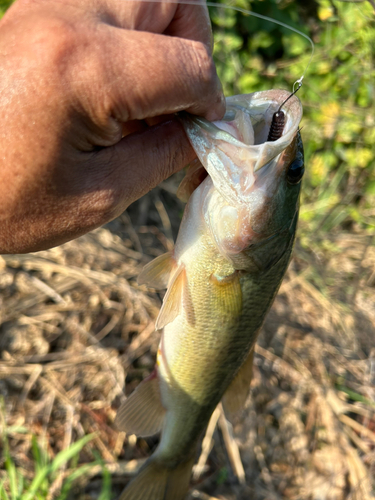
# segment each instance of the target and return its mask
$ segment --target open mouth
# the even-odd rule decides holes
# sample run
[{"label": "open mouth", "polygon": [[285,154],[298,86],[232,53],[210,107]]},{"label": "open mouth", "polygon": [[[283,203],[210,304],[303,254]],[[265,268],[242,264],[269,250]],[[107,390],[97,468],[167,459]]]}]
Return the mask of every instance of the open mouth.
[{"label": "open mouth", "polygon": [[[240,198],[245,202],[251,194],[256,177],[265,177],[270,170],[277,171],[271,167],[276,165],[280,156],[294,142],[300,121],[302,117],[302,105],[295,95],[283,104],[290,95],[290,92],[279,90],[271,90],[251,94],[234,96],[226,99],[227,110],[223,120],[211,123],[203,118],[185,114],[182,118],[184,127],[201,163],[208,172],[216,188],[225,198],[236,204]],[[284,120],[283,127],[272,141],[268,140],[275,113],[280,109],[282,104]]]},{"label": "open mouth", "polygon": [[[196,125],[210,133],[213,138],[237,145],[256,146],[261,146],[268,142],[274,142],[280,139],[293,129],[296,129],[296,118],[288,109],[280,110],[280,102],[267,100],[265,103],[263,98],[263,101],[253,102],[251,107],[235,103],[228,103],[226,113],[222,120],[213,122],[208,122],[204,119],[196,116],[189,117]],[[273,131],[273,138],[270,137]]]},{"label": "open mouth", "polygon": [[[245,109],[236,105],[232,105],[228,106],[226,113],[222,121],[214,123],[221,129],[225,130],[238,140],[246,136],[240,126],[250,125],[252,130],[252,141],[248,143],[245,139],[241,141],[248,145],[260,145],[269,142],[273,142],[281,138],[293,125],[293,120],[288,111],[280,110],[280,103],[275,101],[267,102],[267,110],[264,105],[259,106],[259,109],[255,106],[250,109]],[[244,113],[248,118],[248,120],[244,119]]]}]

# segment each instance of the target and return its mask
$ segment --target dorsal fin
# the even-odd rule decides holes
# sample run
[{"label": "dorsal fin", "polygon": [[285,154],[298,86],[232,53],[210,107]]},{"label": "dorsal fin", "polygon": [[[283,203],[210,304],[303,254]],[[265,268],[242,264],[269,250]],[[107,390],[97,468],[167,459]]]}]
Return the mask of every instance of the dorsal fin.
[{"label": "dorsal fin", "polygon": [[173,270],[176,266],[176,262],[171,252],[168,252],[157,257],[145,266],[138,277],[138,284],[145,284],[156,289],[162,289],[167,288],[170,276]]}]

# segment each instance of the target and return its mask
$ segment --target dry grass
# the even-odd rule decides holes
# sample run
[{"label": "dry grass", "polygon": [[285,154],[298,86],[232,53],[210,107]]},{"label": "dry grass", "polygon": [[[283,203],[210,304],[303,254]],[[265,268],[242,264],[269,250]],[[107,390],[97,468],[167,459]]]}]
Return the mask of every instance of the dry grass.
[{"label": "dry grass", "polygon": [[[252,393],[244,410],[235,419],[233,429],[218,412],[206,438],[190,498],[208,499],[299,500],[368,500],[374,497],[372,474],[375,468],[375,247],[371,237],[359,233],[303,236],[297,244],[294,259],[271,312],[266,320],[256,351]],[[157,438],[139,439],[116,432],[113,425],[116,410],[122,400],[125,381],[127,395],[152,370],[159,336],[153,332],[161,298],[136,284],[135,278],[146,261],[171,247],[171,237],[175,235],[181,209],[168,192],[174,189],[171,183],[155,191],[110,225],[60,247],[35,254],[0,258],[0,393],[5,399],[7,425],[24,425],[29,432],[10,434],[11,455],[27,477],[33,475],[33,465],[30,459],[31,434],[46,438],[51,456],[85,434],[95,431],[97,436],[81,455],[81,461],[93,461],[95,451],[99,452],[113,476],[114,491],[120,491],[157,443]],[[74,499],[95,499],[101,471],[96,469],[77,486]],[[0,478],[5,475],[4,464],[0,461]],[[58,494],[60,484],[56,484],[51,499]],[[302,224],[300,235],[309,234]]]}]

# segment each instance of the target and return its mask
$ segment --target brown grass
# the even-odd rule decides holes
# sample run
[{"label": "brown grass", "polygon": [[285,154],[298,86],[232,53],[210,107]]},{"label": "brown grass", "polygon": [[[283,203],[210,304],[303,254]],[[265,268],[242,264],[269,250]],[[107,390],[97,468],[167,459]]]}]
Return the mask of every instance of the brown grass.
[{"label": "brown grass", "polygon": [[[256,351],[252,391],[245,408],[235,419],[233,427],[218,412],[205,441],[199,467],[189,499],[318,500],[368,500],[374,497],[375,439],[375,248],[373,239],[359,231],[355,234],[310,235],[302,223],[293,261],[272,309],[266,320]],[[170,181],[133,206],[128,213],[107,226],[55,249],[28,255],[3,256],[0,261],[0,393],[5,399],[7,425],[24,425],[29,431],[25,434],[10,434],[11,456],[28,477],[34,475],[30,449],[32,433],[46,439],[51,457],[85,434],[96,431],[96,439],[81,452],[81,462],[94,461],[94,451],[99,452],[113,476],[114,491],[120,491],[158,442],[157,438],[141,439],[117,433],[113,426],[116,409],[127,394],[152,370],[158,341],[154,326],[161,298],[136,284],[136,277],[146,262],[172,246],[182,208],[173,198],[174,183]],[[97,468],[77,485],[74,498],[95,498],[101,471]],[[58,495],[61,479],[50,492],[51,499]],[[4,463],[0,460],[0,480],[5,474]]]}]

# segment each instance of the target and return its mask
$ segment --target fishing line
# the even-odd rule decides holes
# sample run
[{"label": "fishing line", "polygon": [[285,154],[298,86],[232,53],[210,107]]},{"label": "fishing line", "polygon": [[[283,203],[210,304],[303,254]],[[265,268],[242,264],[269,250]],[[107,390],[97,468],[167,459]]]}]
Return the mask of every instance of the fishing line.
[{"label": "fishing line", "polygon": [[[298,90],[302,85],[303,80],[314,56],[315,44],[309,36],[297,29],[283,22],[255,12],[236,6],[209,1],[203,2],[200,0],[136,0],[134,1],[163,3],[172,3],[192,5],[197,5],[214,7],[233,10],[241,13],[245,15],[249,15],[278,25],[283,27],[299,35],[309,42],[311,46],[311,54],[308,62],[301,76],[293,85],[293,93],[295,93],[295,87],[298,83]],[[130,2],[135,0],[126,0]]]},{"label": "fishing line", "polygon": [[[293,87],[293,91],[282,103],[279,108],[277,112],[279,113],[281,110],[281,109],[285,104],[292,96],[296,94],[297,91],[301,88],[302,84],[302,83],[301,79],[296,81]],[[298,85],[297,89],[294,90],[295,84],[298,83]]]},{"label": "fishing line", "polygon": [[[294,88],[297,83],[299,84],[298,90],[301,86],[306,73],[314,55],[315,48],[315,44],[310,37],[299,30],[282,22],[269,17],[240,7],[217,3],[208,1],[207,4],[209,6],[222,8],[234,10],[246,15],[249,15],[281,26],[287,29],[296,33],[306,39],[310,43],[311,47],[311,54],[308,62],[303,72],[301,77],[293,84],[293,94],[294,92]],[[202,5],[202,3],[198,0],[183,0],[179,3],[193,4]]]}]

